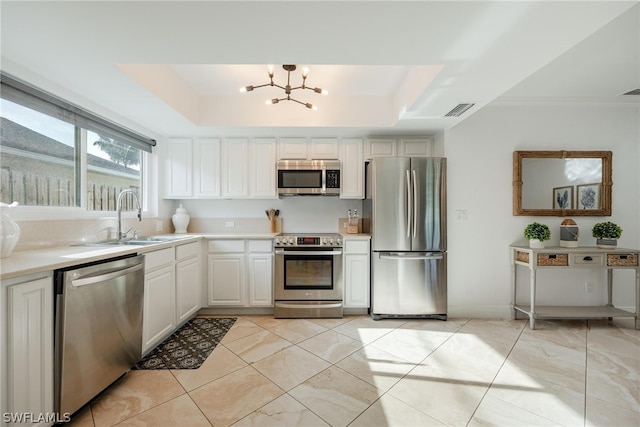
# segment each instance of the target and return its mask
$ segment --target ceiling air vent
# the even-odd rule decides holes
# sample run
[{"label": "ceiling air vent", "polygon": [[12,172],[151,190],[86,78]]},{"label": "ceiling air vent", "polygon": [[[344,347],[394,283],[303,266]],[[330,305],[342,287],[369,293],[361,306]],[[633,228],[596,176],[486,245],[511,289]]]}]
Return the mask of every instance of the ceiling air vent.
[{"label": "ceiling air vent", "polygon": [[636,89],[632,90],[623,94],[624,95],[640,95],[640,89]]},{"label": "ceiling air vent", "polygon": [[452,110],[445,114],[445,117],[458,117],[460,116],[469,109],[475,105],[474,103],[462,103],[455,106]]}]

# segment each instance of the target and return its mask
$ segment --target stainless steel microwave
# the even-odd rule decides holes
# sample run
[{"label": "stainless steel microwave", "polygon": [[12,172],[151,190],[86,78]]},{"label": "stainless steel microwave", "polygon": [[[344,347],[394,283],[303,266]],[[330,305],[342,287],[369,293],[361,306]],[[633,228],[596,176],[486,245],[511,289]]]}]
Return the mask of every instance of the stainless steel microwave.
[{"label": "stainless steel microwave", "polygon": [[340,194],[341,174],[340,160],[282,160],[277,162],[277,176],[278,194],[282,196],[301,195],[326,195],[337,196]]}]

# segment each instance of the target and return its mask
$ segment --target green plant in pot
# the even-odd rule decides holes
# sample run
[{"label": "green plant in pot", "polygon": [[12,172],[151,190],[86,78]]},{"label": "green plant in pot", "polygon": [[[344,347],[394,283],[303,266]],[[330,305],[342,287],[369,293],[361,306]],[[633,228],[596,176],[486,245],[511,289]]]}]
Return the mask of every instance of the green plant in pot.
[{"label": "green plant in pot", "polygon": [[544,241],[549,240],[551,235],[549,227],[545,224],[542,224],[535,222],[527,225],[524,230],[524,236],[529,242],[529,246],[532,248],[544,248]]},{"label": "green plant in pot", "polygon": [[592,229],[592,234],[597,240],[597,247],[602,248],[615,248],[617,245],[617,239],[621,237],[623,231],[620,226],[610,221],[595,223]]}]

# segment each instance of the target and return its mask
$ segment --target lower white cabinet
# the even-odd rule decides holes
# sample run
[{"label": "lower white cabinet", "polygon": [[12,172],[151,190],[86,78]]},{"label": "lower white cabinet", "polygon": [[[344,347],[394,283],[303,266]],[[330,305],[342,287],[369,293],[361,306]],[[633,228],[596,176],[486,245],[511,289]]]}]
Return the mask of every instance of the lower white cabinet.
[{"label": "lower white cabinet", "polygon": [[352,238],[344,237],[344,257],[343,261],[345,290],[344,308],[362,308],[369,307],[370,301],[370,242],[368,238]]},{"label": "lower white cabinet", "polygon": [[200,300],[200,257],[201,249],[200,242],[194,242],[151,252],[145,253],[145,279],[143,321],[143,355],[152,349],[198,311],[201,307]]},{"label": "lower white cabinet", "polygon": [[208,262],[208,306],[237,306],[244,307],[273,305],[272,287],[273,279],[273,259],[272,240],[213,240],[209,241]]},{"label": "lower white cabinet", "polygon": [[143,354],[152,348],[175,329],[176,325],[175,282],[175,259],[174,248],[168,248],[145,254],[145,275],[143,321]]},{"label": "lower white cabinet", "polygon": [[[1,322],[3,346],[8,353],[3,352],[2,357],[6,354],[7,360],[2,360],[2,394],[2,414],[8,413],[13,415],[28,414],[53,414],[53,332],[54,328],[53,305],[53,283],[51,274],[27,276],[3,284],[2,306],[0,312],[4,314]],[[47,422],[40,423],[27,423],[18,425],[51,425]]]}]

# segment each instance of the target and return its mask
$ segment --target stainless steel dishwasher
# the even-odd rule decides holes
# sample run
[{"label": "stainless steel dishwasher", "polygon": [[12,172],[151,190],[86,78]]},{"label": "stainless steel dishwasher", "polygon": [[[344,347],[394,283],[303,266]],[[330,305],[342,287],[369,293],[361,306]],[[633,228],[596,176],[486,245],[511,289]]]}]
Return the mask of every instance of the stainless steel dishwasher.
[{"label": "stainless steel dishwasher", "polygon": [[144,255],[134,255],[126,257],[114,258],[101,262],[55,271],[56,295],[55,315],[56,319],[55,342],[55,408],[58,413],[74,413],[131,368],[141,358],[144,280]]}]

